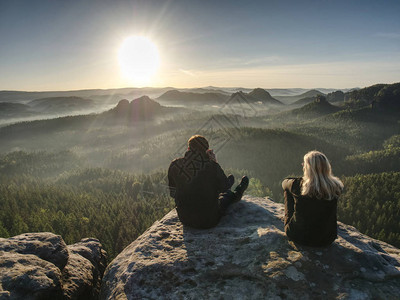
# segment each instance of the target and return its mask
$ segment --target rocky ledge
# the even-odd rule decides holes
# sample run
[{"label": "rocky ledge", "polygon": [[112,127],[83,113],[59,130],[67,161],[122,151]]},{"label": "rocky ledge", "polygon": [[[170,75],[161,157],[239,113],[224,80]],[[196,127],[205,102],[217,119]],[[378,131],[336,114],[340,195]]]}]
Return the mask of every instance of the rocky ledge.
[{"label": "rocky ledge", "polygon": [[66,245],[61,236],[45,232],[43,233],[27,233],[6,239],[0,237],[0,299],[22,299],[26,300],[35,299],[98,299],[101,281],[106,265],[107,258],[106,253],[97,239],[88,238],[72,245]]},{"label": "rocky ledge", "polygon": [[283,230],[283,205],[267,199],[246,197],[241,201],[233,205],[217,227],[209,230],[198,230],[182,226],[174,210],[157,222],[113,260],[106,270],[101,289],[100,299],[399,299],[400,291],[400,250],[388,244],[371,238],[360,233],[353,227],[339,223],[339,236],[329,248],[312,248],[299,245],[287,240]]}]

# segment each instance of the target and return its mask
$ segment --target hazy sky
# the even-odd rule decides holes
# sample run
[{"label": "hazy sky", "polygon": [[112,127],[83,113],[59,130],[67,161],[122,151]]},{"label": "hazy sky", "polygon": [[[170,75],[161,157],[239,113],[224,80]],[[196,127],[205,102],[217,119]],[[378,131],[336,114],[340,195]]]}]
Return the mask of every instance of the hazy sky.
[{"label": "hazy sky", "polygon": [[0,90],[62,90],[135,86],[135,82],[129,82],[122,77],[118,60],[118,51],[125,38],[134,35],[147,36],[158,47],[161,65],[157,73],[146,85],[153,86],[198,87],[211,85],[272,88],[277,87],[325,87],[337,88],[362,87],[377,83],[400,82],[400,1],[340,0],[291,1],[287,0],[240,1],[208,0],[133,1],[13,0],[0,0]]}]

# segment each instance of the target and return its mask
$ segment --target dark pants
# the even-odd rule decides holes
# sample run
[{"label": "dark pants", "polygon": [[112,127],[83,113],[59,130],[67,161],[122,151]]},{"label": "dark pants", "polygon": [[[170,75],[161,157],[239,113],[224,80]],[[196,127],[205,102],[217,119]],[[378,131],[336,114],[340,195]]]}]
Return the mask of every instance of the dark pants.
[{"label": "dark pants", "polygon": [[231,191],[231,188],[234,182],[234,179],[232,175],[228,175],[228,179],[230,182],[228,189],[224,192],[219,194],[218,202],[219,202],[220,211],[221,215],[225,215],[228,208],[231,204],[240,200],[242,196],[243,193],[241,193],[235,190],[236,191]]},{"label": "dark pants", "polygon": [[293,196],[290,192],[285,190],[284,193],[284,199],[285,215],[284,222],[285,228],[286,230],[286,226],[290,221],[293,215],[294,211],[294,200]]},{"label": "dark pants", "polygon": [[232,190],[228,190],[225,192],[220,194],[218,200],[221,214],[224,215],[226,214],[226,211],[231,204],[235,202],[234,199],[235,197],[234,192],[230,191]]}]

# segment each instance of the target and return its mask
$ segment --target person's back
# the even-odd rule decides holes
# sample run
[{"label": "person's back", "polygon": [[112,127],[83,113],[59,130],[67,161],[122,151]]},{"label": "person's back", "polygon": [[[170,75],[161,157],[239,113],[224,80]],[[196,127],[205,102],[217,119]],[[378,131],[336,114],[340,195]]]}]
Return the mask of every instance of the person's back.
[{"label": "person's back", "polygon": [[289,239],[304,245],[313,246],[326,246],[332,243],[337,237],[337,202],[343,188],[342,182],[332,174],[330,164],[325,155],[317,151],[311,151],[304,156],[303,169],[304,173],[303,177],[297,178],[287,178],[282,183],[285,199],[285,232]]},{"label": "person's back", "polygon": [[171,196],[175,199],[176,206],[179,218],[183,224],[197,228],[208,228],[216,226],[227,207],[232,203],[240,199],[248,184],[248,178],[244,176],[244,180],[235,190],[235,192],[229,191],[234,181],[232,174],[228,178],[216,160],[212,150],[208,150],[209,145],[206,139],[201,136],[192,136],[188,142],[188,150],[182,158],[175,159],[171,164],[168,171],[168,176],[170,192]]},{"label": "person's back", "polygon": [[285,207],[293,207],[293,211],[290,218],[288,216],[285,221],[285,232],[289,238],[301,244],[312,246],[325,246],[330,244],[337,238],[337,197],[331,200],[317,199],[312,197],[301,195],[302,178],[289,178],[284,181],[283,185],[285,192]]},{"label": "person's back", "polygon": [[215,226],[218,222],[220,218],[219,206],[217,200],[219,194],[228,188],[228,180],[218,163],[210,160],[207,155],[191,151],[187,151],[184,158],[177,159],[172,162],[168,172],[170,184],[174,186],[173,193],[176,202],[178,215],[183,224],[198,228],[207,228]]}]

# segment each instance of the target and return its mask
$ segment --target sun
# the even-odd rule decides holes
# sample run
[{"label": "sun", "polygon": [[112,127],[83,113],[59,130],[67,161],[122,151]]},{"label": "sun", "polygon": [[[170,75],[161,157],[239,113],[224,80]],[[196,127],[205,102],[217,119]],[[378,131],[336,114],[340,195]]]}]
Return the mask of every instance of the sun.
[{"label": "sun", "polygon": [[124,40],[119,50],[118,56],[121,72],[124,78],[133,83],[138,84],[145,84],[149,83],[153,75],[155,75],[160,65],[160,59],[158,50],[155,44],[148,38],[141,36],[131,36]]}]

